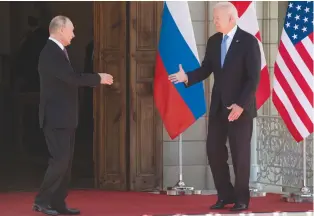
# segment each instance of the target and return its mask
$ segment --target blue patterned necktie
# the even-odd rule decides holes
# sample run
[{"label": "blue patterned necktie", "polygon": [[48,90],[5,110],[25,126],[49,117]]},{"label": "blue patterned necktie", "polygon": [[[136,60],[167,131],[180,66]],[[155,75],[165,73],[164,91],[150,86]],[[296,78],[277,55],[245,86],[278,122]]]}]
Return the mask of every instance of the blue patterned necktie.
[{"label": "blue patterned necktie", "polygon": [[221,45],[221,67],[223,67],[224,62],[227,51],[227,43],[228,35],[225,35],[223,38]]}]

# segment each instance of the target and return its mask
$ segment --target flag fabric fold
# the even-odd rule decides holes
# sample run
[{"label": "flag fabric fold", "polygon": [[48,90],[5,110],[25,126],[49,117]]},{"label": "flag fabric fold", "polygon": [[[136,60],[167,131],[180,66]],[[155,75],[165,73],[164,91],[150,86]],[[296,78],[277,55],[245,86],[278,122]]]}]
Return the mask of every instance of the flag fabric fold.
[{"label": "flag fabric fold", "polygon": [[206,113],[206,107],[203,83],[199,83],[187,88],[182,83],[178,84],[173,84],[168,80],[168,76],[179,71],[179,64],[182,64],[183,69],[186,71],[192,71],[200,66],[193,28],[189,8],[187,1],[173,2],[166,1],[164,4],[158,49],[156,56],[155,74],[154,81],[154,97],[155,105],[159,112],[165,127],[171,139],[175,138],[182,133],[195,122],[195,121]]},{"label": "flag fabric fold", "polygon": [[272,99],[275,106],[286,125],[289,131],[296,141],[299,142],[303,140],[313,132],[314,116],[314,105],[313,101],[314,87],[314,78],[313,74],[314,60],[313,27],[313,1],[290,1],[288,4],[285,20],[278,49],[277,56],[274,67],[274,79],[272,95]]}]

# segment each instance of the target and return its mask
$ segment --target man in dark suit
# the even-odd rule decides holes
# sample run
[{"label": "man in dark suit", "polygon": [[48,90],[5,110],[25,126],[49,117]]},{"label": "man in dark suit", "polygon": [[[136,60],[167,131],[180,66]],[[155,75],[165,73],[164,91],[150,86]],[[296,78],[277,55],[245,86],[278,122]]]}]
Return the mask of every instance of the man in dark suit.
[{"label": "man in dark suit", "polygon": [[[259,82],[259,75],[261,67],[261,56],[258,41],[254,36],[244,31],[237,26],[236,22],[238,15],[237,11],[233,4],[228,2],[221,2],[216,5],[214,9],[214,23],[218,32],[208,39],[205,56],[200,68],[190,72],[185,73],[181,65],[179,65],[179,72],[169,76],[169,80],[175,83],[183,82],[188,87],[209,77],[212,72],[214,75],[214,85],[212,90],[211,103],[208,122],[207,153],[209,162],[218,196],[218,201],[210,209],[222,209],[228,204],[234,204],[231,210],[235,211],[240,210],[244,210],[248,208],[250,198],[249,187],[250,165],[250,143],[252,134],[253,122],[253,118],[257,116],[255,93]],[[228,151],[226,145],[227,138],[228,138],[230,147],[235,175],[235,185],[231,185],[228,162]]]},{"label": "man in dark suit", "polygon": [[112,85],[113,79],[111,75],[103,73],[94,73],[82,74],[75,72],[71,65],[71,63],[65,47],[69,45],[74,37],[74,28],[72,23],[69,18],[62,16],[58,16],[53,18],[50,24],[49,29],[50,36],[45,46],[40,54],[38,68],[40,79],[40,99],[39,112],[40,126],[43,130],[51,157],[49,161],[49,165],[39,192],[36,197],[33,209],[48,215],[76,215],[81,213],[76,209],[71,209],[66,206],[65,199],[67,196],[67,185],[70,179],[74,147],[75,130],[78,124],[78,88],[81,86],[87,86],[94,87],[100,84],[107,84]]}]

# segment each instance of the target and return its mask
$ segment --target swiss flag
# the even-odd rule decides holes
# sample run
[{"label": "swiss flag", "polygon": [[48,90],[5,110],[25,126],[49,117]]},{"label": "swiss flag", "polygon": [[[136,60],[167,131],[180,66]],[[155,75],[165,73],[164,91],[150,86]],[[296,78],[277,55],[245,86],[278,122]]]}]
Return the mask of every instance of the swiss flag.
[{"label": "swiss flag", "polygon": [[270,96],[271,95],[271,91],[269,75],[268,68],[266,62],[265,56],[262,45],[262,42],[259,29],[254,3],[251,1],[231,1],[231,2],[237,9],[239,15],[238,26],[245,31],[255,36],[259,41],[260,48],[261,54],[261,69],[260,80],[256,93],[256,97],[257,109],[259,109],[267,100]]}]

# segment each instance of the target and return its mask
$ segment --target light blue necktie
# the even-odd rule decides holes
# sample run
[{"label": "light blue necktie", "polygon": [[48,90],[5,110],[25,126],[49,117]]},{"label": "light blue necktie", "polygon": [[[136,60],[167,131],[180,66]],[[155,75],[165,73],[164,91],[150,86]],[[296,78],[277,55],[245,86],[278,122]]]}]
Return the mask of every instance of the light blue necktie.
[{"label": "light blue necktie", "polygon": [[224,62],[227,51],[227,43],[228,35],[225,35],[223,38],[221,45],[221,67],[223,67]]}]

